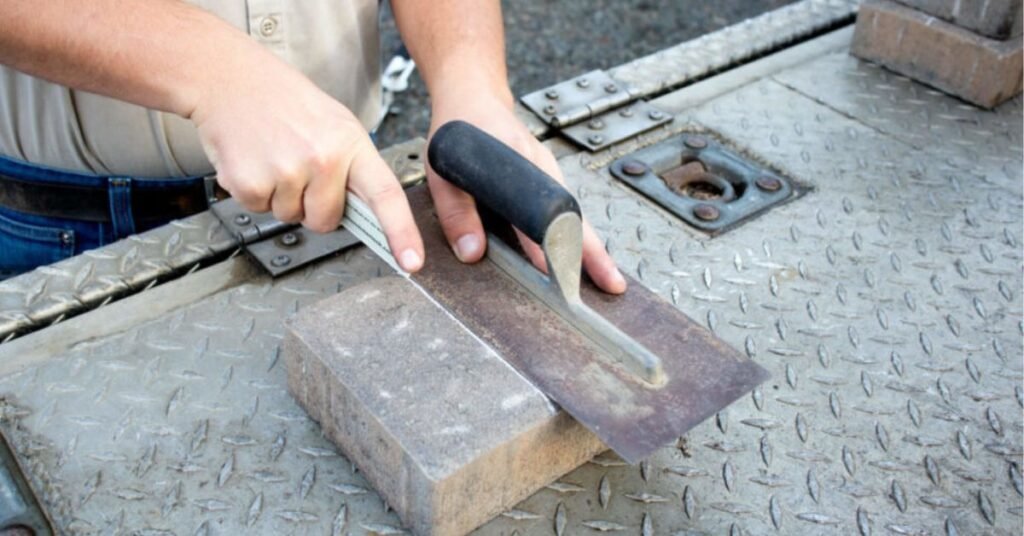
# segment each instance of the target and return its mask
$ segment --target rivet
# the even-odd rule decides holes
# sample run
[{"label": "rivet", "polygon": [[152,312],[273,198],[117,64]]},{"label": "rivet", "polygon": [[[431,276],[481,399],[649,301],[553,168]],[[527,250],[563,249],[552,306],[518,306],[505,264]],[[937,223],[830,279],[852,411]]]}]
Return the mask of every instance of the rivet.
[{"label": "rivet", "polygon": [[622,117],[627,117],[625,118],[631,117],[634,115],[634,111],[632,107],[628,107],[619,111],[619,115]]},{"label": "rivet", "polygon": [[299,241],[299,237],[294,233],[289,232],[281,235],[281,244],[285,246],[292,246],[296,245]]},{"label": "rivet", "polygon": [[692,149],[702,149],[706,148],[708,144],[706,140],[700,137],[694,136],[689,136],[685,138],[684,143],[685,146]]},{"label": "rivet", "polygon": [[552,89],[545,91],[545,97],[550,100],[556,100],[559,98],[559,94],[557,90]]},{"label": "rivet", "polygon": [[716,207],[706,204],[700,204],[693,208],[694,215],[699,219],[705,221],[713,221],[719,219],[720,213]]},{"label": "rivet", "polygon": [[277,267],[281,267],[286,266],[292,262],[290,256],[281,254],[283,255],[278,255],[274,257],[271,261],[272,266]]},{"label": "rivet", "polygon": [[770,192],[774,192],[780,190],[782,186],[782,184],[780,180],[774,177],[766,176],[762,176],[756,180],[755,184],[762,190]]},{"label": "rivet", "polygon": [[621,170],[627,175],[636,177],[646,174],[648,168],[643,163],[637,160],[629,160],[622,164]]},{"label": "rivet", "polygon": [[592,130],[602,130],[605,126],[604,122],[600,119],[593,119],[588,122],[588,127]]},{"label": "rivet", "polygon": [[239,214],[234,217],[234,222],[236,225],[243,226],[251,224],[251,219],[249,215],[245,214]]},{"label": "rivet", "polygon": [[67,245],[72,243],[73,238],[73,234],[69,231],[61,231],[59,235],[60,240],[62,244]]},{"label": "rivet", "polygon": [[543,109],[543,112],[548,115],[553,115],[556,113],[556,109],[554,105],[548,104],[550,105],[546,105]]},{"label": "rivet", "polygon": [[594,134],[589,136],[587,140],[591,145],[601,145],[604,141],[604,137],[599,134]]},{"label": "rivet", "polygon": [[609,83],[604,86],[605,93],[606,92],[612,94],[616,93],[620,90],[619,89],[617,85],[613,83]]},{"label": "rivet", "polygon": [[576,81],[576,84],[579,88],[584,89],[589,87],[590,86],[590,82],[587,78],[581,78]]},{"label": "rivet", "polygon": [[652,120],[660,120],[664,117],[664,113],[662,111],[658,110],[652,110],[648,113],[648,117]]}]

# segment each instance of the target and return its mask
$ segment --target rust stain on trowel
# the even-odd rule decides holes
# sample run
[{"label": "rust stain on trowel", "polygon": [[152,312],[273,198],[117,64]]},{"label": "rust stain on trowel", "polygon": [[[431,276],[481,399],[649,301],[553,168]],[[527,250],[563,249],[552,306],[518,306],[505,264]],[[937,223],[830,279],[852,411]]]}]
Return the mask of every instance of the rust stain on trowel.
[{"label": "rust stain on trowel", "polygon": [[598,355],[600,350],[488,260],[472,265],[461,264],[450,251],[436,218],[425,186],[408,190],[409,199],[424,240],[427,261],[423,269],[411,277],[436,300],[520,372],[627,461],[634,464],[669,443],[755,387],[768,377],[767,371],[745,357],[638,282],[631,280],[628,292],[620,297],[604,294],[587,281],[580,290],[585,303],[662,359],[668,379],[664,386],[652,389]]}]

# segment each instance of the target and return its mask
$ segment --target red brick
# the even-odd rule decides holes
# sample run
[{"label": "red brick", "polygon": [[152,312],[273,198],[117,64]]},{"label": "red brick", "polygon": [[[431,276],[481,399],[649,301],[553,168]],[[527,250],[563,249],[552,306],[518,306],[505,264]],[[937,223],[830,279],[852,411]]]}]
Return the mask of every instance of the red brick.
[{"label": "red brick", "polygon": [[1022,0],[897,0],[898,2],[990,38],[1004,40],[1021,33]]},{"label": "red brick", "polygon": [[903,6],[889,0],[867,0],[861,6],[851,51],[856,56],[876,63],[982,107],[991,108],[1020,93],[1024,76],[1024,44],[1020,36],[1006,41],[989,39],[914,9]]}]

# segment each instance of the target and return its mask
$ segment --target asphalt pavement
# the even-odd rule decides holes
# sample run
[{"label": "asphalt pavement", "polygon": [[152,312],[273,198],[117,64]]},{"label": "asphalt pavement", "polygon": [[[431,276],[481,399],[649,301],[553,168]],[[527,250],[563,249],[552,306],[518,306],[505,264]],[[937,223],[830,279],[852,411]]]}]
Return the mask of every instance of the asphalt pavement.
[{"label": "asphalt pavement", "polygon": [[[717,0],[713,2],[702,0],[505,0],[503,5],[506,34],[507,59],[511,87],[517,97],[539,88],[594,69],[606,69],[788,4],[794,0]],[[389,117],[378,131],[378,143],[382,148],[416,136],[425,136],[429,123],[429,98],[421,79],[414,73],[410,89],[397,97]],[[399,36],[389,10],[382,10],[382,56],[385,63],[400,45]]]}]

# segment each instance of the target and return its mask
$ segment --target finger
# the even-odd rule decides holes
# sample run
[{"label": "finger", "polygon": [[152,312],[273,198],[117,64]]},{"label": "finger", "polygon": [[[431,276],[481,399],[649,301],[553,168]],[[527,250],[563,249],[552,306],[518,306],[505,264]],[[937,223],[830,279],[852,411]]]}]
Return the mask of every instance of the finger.
[{"label": "finger", "polygon": [[[604,291],[613,294],[621,294],[625,292],[627,283],[604,246],[603,242],[589,224],[584,221],[583,234],[583,268],[597,286]],[[535,152],[537,165],[560,183],[564,184],[562,174],[556,160],[551,152],[542,146]],[[533,263],[537,264],[535,258]]]},{"label": "finger", "polygon": [[314,231],[324,233],[337,229],[344,211],[346,182],[345,177],[339,175],[339,169],[333,169],[327,174],[313,180],[306,188],[303,195],[304,218],[301,224]]},{"label": "finger", "polygon": [[283,222],[296,223],[302,220],[304,216],[303,205],[303,195],[307,179],[305,171],[296,170],[283,173],[278,176],[270,202],[271,209],[275,218]]},{"label": "finger", "polygon": [[589,224],[584,221],[583,254],[583,267],[594,283],[605,292],[613,294],[621,294],[625,292],[627,287],[627,282],[608,253],[603,242]]},{"label": "finger", "polygon": [[517,229],[516,232],[522,248],[525,254],[535,267],[544,273],[547,273],[547,267],[546,258],[542,248]]},{"label": "finger", "polygon": [[259,213],[271,211],[271,198],[274,191],[273,179],[268,176],[263,178],[256,168],[228,166],[222,166],[218,171],[217,180],[224,189],[247,210]]},{"label": "finger", "polygon": [[380,156],[367,137],[364,145],[355,154],[349,167],[347,188],[352,191],[368,204],[378,219],[385,233],[392,252],[402,269],[408,272],[418,271],[424,263],[424,249],[421,237],[414,221],[408,201],[402,188],[396,177]]},{"label": "finger", "polygon": [[464,263],[475,263],[481,259],[485,251],[485,235],[474,199],[468,194],[442,178],[430,169],[428,183],[441,226],[449,244],[458,259]]}]

